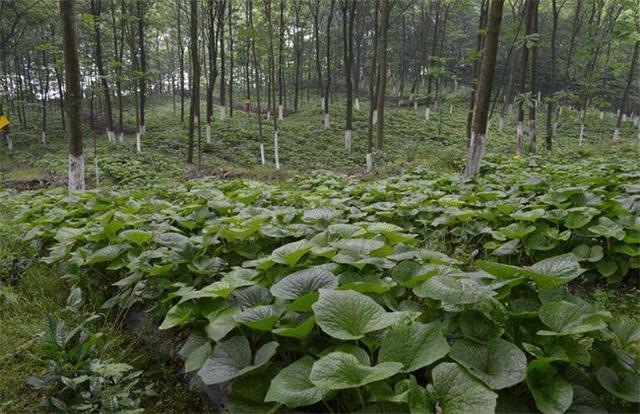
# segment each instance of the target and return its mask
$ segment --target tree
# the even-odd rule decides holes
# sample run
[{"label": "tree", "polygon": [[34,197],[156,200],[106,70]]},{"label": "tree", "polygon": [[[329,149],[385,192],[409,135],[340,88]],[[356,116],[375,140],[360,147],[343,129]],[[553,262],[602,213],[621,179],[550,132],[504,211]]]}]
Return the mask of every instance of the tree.
[{"label": "tree", "polygon": [[504,0],[491,0],[487,25],[487,32],[484,44],[482,63],[475,102],[470,142],[466,166],[464,172],[464,178],[467,179],[479,172],[481,160],[484,152],[488,115],[499,41],[500,28],[501,26]]},{"label": "tree", "polygon": [[101,23],[101,0],[91,0],[91,7],[93,18],[93,25],[95,36],[95,56],[97,69],[101,84],[104,100],[104,104],[106,128],[106,132],[109,142],[115,143],[116,139],[113,130],[113,121],[111,101],[111,96],[106,74],[104,69],[102,52],[101,31],[100,27]]},{"label": "tree", "polygon": [[[267,22],[268,36],[268,51],[269,73],[269,82],[271,86],[270,91],[270,104],[271,102],[270,110],[273,115],[275,113],[273,105],[274,107],[276,101],[275,96],[275,65],[273,39],[272,10],[272,0],[265,0],[265,14]],[[273,136],[274,156],[275,166],[278,171],[280,169],[279,154],[279,141],[278,118],[275,114],[272,118],[273,120]]]},{"label": "tree", "polygon": [[[538,10],[539,0],[529,0],[532,9],[530,37],[532,38],[530,70],[529,90],[531,100],[535,100],[537,89],[537,65],[538,37]],[[536,148],[536,113],[537,101],[533,104],[529,105],[529,151],[535,154]]]},{"label": "tree", "polygon": [[387,79],[387,50],[388,38],[389,20],[391,9],[391,3],[387,0],[380,0],[380,33],[378,41],[378,51],[377,88],[377,92],[376,96],[377,100],[376,106],[377,112],[377,121],[376,150],[381,151],[383,147],[384,121],[384,107]]},{"label": "tree", "polygon": [[548,151],[552,151],[552,144],[554,132],[553,122],[555,98],[556,80],[556,68],[557,64],[556,49],[556,39],[557,35],[558,19],[560,11],[557,4],[557,0],[552,0],[552,25],[550,41],[550,82],[547,101],[546,133],[545,142],[545,146]]},{"label": "tree", "polygon": [[626,84],[620,105],[613,137],[614,140],[620,140],[620,129],[622,125],[622,120],[627,108],[631,86],[634,79],[635,70],[637,65],[640,48],[640,12],[638,8],[640,5],[636,2],[638,7],[636,9],[636,31],[634,34],[636,38],[631,64]]},{"label": "tree", "polygon": [[324,92],[324,128],[329,128],[330,124],[329,107],[329,103],[331,80],[331,27],[335,4],[335,0],[331,0],[329,11],[327,19],[326,40],[326,82]]},{"label": "tree", "polygon": [[346,113],[344,143],[346,151],[351,151],[352,142],[353,102],[353,81],[352,83],[354,55],[353,46],[354,41],[353,37],[354,21],[356,9],[356,0],[342,0],[342,6],[343,28],[343,48],[346,86]]},{"label": "tree", "polygon": [[520,157],[524,156],[525,147],[524,140],[524,125],[525,105],[528,105],[531,97],[527,93],[527,74],[529,55],[529,45],[530,45],[533,21],[534,7],[534,0],[530,0],[526,2],[526,34],[522,44],[522,59],[520,72],[519,85],[518,112],[516,138],[516,155]]},{"label": "tree", "polygon": [[69,152],[68,187],[70,191],[85,191],[85,178],[83,148],[83,141],[81,125],[82,94],[80,84],[80,68],[78,58],[74,10],[75,0],[59,0],[59,6],[62,23],[65,71],[66,97],[65,101],[69,123]]},{"label": "tree", "polygon": [[140,66],[139,89],[140,108],[139,133],[145,133],[145,98],[147,69],[144,37],[145,29],[145,17],[144,0],[137,0],[138,40],[140,51]]},{"label": "tree", "polygon": [[226,4],[226,0],[219,0],[218,18],[219,32],[218,38],[220,47],[220,106],[221,104],[220,113],[220,119],[225,121],[226,117],[226,76],[225,53],[224,28],[224,21]]},{"label": "tree", "polygon": [[187,162],[191,169],[193,164],[194,133],[196,125],[199,123],[199,106],[200,99],[199,95],[200,83],[200,66],[198,54],[198,4],[198,0],[190,0],[191,17],[190,32],[192,66],[191,81],[191,99],[189,115],[188,146]]}]

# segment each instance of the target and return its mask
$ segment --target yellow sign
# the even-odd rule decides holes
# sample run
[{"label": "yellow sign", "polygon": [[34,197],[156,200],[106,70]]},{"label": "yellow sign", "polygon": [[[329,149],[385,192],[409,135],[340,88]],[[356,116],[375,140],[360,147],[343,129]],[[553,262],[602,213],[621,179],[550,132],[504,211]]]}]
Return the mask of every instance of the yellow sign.
[{"label": "yellow sign", "polygon": [[5,115],[1,115],[0,118],[0,129],[2,129],[10,124],[8,117]]}]

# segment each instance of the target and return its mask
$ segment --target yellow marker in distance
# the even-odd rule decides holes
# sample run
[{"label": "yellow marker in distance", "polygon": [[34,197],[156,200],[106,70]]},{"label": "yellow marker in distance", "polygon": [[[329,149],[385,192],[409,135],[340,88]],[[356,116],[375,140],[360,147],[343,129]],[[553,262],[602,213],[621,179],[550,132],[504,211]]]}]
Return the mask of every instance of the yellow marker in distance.
[{"label": "yellow marker in distance", "polygon": [[0,118],[0,129],[2,129],[10,124],[8,117],[5,115],[1,115]]}]

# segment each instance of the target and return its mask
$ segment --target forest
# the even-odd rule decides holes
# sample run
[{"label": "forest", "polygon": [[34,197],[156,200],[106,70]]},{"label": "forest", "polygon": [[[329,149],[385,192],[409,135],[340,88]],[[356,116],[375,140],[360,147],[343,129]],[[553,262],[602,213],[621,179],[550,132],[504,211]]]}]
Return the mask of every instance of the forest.
[{"label": "forest", "polygon": [[315,413],[639,413],[640,403],[640,0],[0,0],[0,412]]}]

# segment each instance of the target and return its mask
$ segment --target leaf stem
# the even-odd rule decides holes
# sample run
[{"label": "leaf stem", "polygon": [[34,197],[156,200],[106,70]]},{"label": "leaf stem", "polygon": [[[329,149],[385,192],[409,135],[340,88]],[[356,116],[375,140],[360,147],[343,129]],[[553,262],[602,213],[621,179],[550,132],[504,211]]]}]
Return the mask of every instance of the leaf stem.
[{"label": "leaf stem", "polygon": [[357,388],[356,389],[357,393],[359,397],[359,399],[363,409],[367,408],[366,407],[365,401],[359,387]]}]

